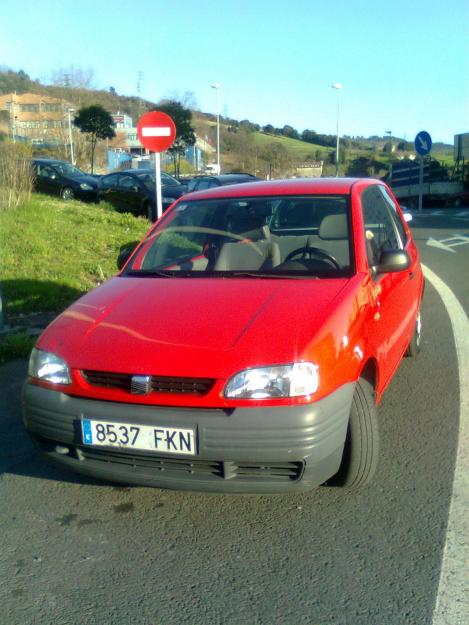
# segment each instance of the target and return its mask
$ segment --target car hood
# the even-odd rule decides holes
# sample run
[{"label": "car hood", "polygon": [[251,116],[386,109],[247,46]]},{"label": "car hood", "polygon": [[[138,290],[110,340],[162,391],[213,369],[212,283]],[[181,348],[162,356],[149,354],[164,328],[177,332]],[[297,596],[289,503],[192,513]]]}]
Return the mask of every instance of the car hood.
[{"label": "car hood", "polygon": [[42,335],[38,343],[39,348],[56,353],[65,359],[73,368],[168,375],[192,375],[212,377],[223,377],[245,367],[266,364],[291,362],[300,358],[327,318],[338,294],[345,286],[347,279],[315,280],[311,279],[203,278],[143,278],[118,276],[80,299],[55,320]]}]

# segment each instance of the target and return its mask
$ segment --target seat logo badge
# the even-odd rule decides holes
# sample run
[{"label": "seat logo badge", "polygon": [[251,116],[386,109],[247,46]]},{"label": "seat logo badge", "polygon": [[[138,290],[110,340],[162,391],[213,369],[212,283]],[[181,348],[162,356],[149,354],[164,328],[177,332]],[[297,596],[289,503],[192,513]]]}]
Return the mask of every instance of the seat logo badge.
[{"label": "seat logo badge", "polygon": [[151,376],[138,375],[134,375],[131,379],[131,394],[145,395],[150,393],[152,389],[152,380]]}]

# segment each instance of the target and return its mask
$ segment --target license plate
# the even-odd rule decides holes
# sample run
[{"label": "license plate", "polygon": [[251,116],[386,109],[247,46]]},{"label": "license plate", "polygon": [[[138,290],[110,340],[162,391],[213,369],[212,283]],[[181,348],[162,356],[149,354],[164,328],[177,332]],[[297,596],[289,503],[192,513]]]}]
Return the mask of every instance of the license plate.
[{"label": "license plate", "polygon": [[93,446],[102,446],[129,449],[146,450],[171,454],[196,455],[196,438],[194,429],[178,428],[172,428],[160,426],[138,425],[130,423],[112,422],[104,422],[91,419],[82,419],[83,444]]}]

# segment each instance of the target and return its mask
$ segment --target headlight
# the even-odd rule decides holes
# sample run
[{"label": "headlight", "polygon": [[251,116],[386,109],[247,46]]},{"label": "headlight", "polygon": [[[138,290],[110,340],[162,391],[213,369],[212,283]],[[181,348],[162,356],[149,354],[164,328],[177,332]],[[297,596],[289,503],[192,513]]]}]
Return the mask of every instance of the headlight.
[{"label": "headlight", "polygon": [[302,362],[288,365],[250,369],[239,372],[229,380],[225,388],[224,396],[228,398],[247,399],[260,399],[305,396],[315,393],[319,385],[319,373],[317,365],[307,362]]},{"label": "headlight", "polygon": [[87,183],[81,183],[80,186],[81,189],[89,191],[94,189],[95,188]]},{"label": "headlight", "polygon": [[28,371],[29,376],[42,380],[57,384],[70,384],[71,380],[68,367],[64,360],[52,353],[47,352],[34,348],[31,353]]}]

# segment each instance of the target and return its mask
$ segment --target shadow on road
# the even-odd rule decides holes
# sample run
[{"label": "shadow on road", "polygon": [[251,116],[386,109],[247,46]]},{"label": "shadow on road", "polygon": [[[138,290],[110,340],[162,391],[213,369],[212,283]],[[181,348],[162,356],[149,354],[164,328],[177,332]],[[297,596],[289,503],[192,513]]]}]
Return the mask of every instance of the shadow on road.
[{"label": "shadow on road", "polygon": [[0,474],[9,473],[17,475],[63,482],[90,484],[99,484],[95,480],[66,471],[46,459],[30,438],[22,422],[21,407],[21,388],[27,373],[27,361],[19,360],[5,364],[0,369],[0,387],[2,391],[0,398]]}]

